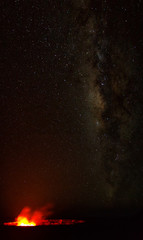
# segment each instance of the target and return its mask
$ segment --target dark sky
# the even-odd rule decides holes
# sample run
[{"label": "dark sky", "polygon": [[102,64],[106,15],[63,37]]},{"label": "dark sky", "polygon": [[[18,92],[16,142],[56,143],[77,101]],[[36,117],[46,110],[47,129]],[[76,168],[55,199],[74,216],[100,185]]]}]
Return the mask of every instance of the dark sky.
[{"label": "dark sky", "polygon": [[100,208],[142,206],[143,194],[143,166],[141,154],[142,138],[142,57],[141,53],[143,44],[142,35],[142,22],[141,1],[75,0],[71,1],[65,0],[28,0],[0,1],[1,40],[0,85],[0,151],[1,155],[0,164],[0,211],[2,216],[13,216],[25,206],[36,207],[52,202],[55,206],[55,215],[58,211],[65,212],[75,208],[78,216],[85,208],[85,215],[89,215]]}]

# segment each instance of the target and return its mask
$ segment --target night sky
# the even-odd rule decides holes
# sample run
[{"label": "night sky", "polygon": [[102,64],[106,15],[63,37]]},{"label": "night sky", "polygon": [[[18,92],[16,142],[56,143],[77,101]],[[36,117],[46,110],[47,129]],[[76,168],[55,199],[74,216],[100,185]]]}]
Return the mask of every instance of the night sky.
[{"label": "night sky", "polygon": [[141,7],[141,0],[123,0],[117,1],[101,0],[6,0],[1,0],[0,5],[1,38],[0,43],[1,48],[0,75],[0,210],[1,216],[15,216],[23,207],[28,206],[35,208],[42,206],[48,203],[54,203],[54,213],[69,214],[74,211],[77,216],[81,214],[86,216],[93,215],[99,209],[143,207],[143,181],[142,140],[143,130],[142,126],[143,114],[142,110],[143,80],[142,52],[143,46],[142,29],[143,23]]}]

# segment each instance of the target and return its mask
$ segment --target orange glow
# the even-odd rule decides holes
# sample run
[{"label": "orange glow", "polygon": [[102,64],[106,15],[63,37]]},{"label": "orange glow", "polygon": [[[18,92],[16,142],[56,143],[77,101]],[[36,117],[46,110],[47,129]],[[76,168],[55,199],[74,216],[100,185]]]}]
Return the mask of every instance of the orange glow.
[{"label": "orange glow", "polygon": [[15,220],[15,222],[4,223],[6,224],[3,225],[16,226],[23,226],[25,227],[30,226],[34,226],[41,225],[42,221],[43,219],[44,221],[45,215],[43,215],[49,213],[49,204],[47,208],[47,206],[39,210],[33,211],[28,207],[23,208],[19,215],[18,216]]},{"label": "orange glow", "polygon": [[26,223],[24,219],[24,223],[23,220],[19,226],[18,223],[19,222],[9,222],[3,224],[6,226],[14,226],[23,227],[27,227],[31,226],[30,227],[40,226],[44,226],[55,225],[53,226],[60,225],[71,225],[84,223],[86,222],[82,220],[66,219],[49,219],[47,220],[43,220],[37,224],[33,222],[30,222],[26,220]]},{"label": "orange glow", "polygon": [[53,206],[52,204],[48,204],[43,207],[39,209],[34,211],[30,208],[28,207],[24,207],[18,216],[15,220],[15,222],[12,222],[4,223],[4,225],[11,226],[24,226],[22,227],[32,226],[43,225],[43,223],[48,216],[52,214],[52,210]]},{"label": "orange glow", "polygon": [[48,205],[38,210],[34,211],[33,211],[28,207],[26,207],[23,209],[15,220],[15,222],[8,222],[4,223],[4,225],[9,226],[27,227],[32,227],[44,225],[46,226],[53,225],[69,225],[79,223],[83,223],[85,222],[81,220],[63,219],[46,219],[50,214],[51,216],[52,210],[51,212],[52,205],[49,205],[48,203]]},{"label": "orange glow", "polygon": [[17,219],[17,226],[36,226],[36,223],[32,221],[30,221],[25,217],[19,216]]}]

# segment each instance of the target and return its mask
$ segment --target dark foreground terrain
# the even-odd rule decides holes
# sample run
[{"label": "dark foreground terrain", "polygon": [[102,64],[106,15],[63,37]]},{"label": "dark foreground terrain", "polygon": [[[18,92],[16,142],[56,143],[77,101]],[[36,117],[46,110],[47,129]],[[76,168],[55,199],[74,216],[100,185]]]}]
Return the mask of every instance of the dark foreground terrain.
[{"label": "dark foreground terrain", "polygon": [[41,240],[48,239],[46,240],[63,239],[69,240],[72,239],[116,239],[130,239],[139,240],[143,239],[143,230],[142,225],[143,227],[143,221],[139,218],[122,218],[114,219],[106,219],[90,220],[85,223],[66,226],[48,226],[26,227],[15,227],[1,226],[0,229],[0,235],[1,233],[0,239],[20,240],[27,239],[35,240],[37,239]]}]

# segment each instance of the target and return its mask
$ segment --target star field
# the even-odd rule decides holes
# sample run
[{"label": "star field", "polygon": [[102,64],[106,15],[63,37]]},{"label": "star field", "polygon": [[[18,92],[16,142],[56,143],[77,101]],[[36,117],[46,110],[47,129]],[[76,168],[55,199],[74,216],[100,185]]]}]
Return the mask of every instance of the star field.
[{"label": "star field", "polygon": [[1,168],[0,172],[1,210],[5,215],[12,214],[27,204],[36,207],[51,202],[62,211],[69,211],[75,208],[78,215],[86,205],[86,214],[93,214],[98,207],[138,206],[142,205],[142,190],[141,186],[143,166],[140,158],[142,142],[141,138],[142,132],[141,126],[142,118],[142,58],[141,53],[143,41],[141,28],[142,24],[141,1],[121,1],[117,3],[108,0],[100,1],[70,1],[66,0],[60,1],[34,1],[17,0],[13,1],[0,2],[1,16],[1,61],[0,100],[1,106],[0,123]]}]

